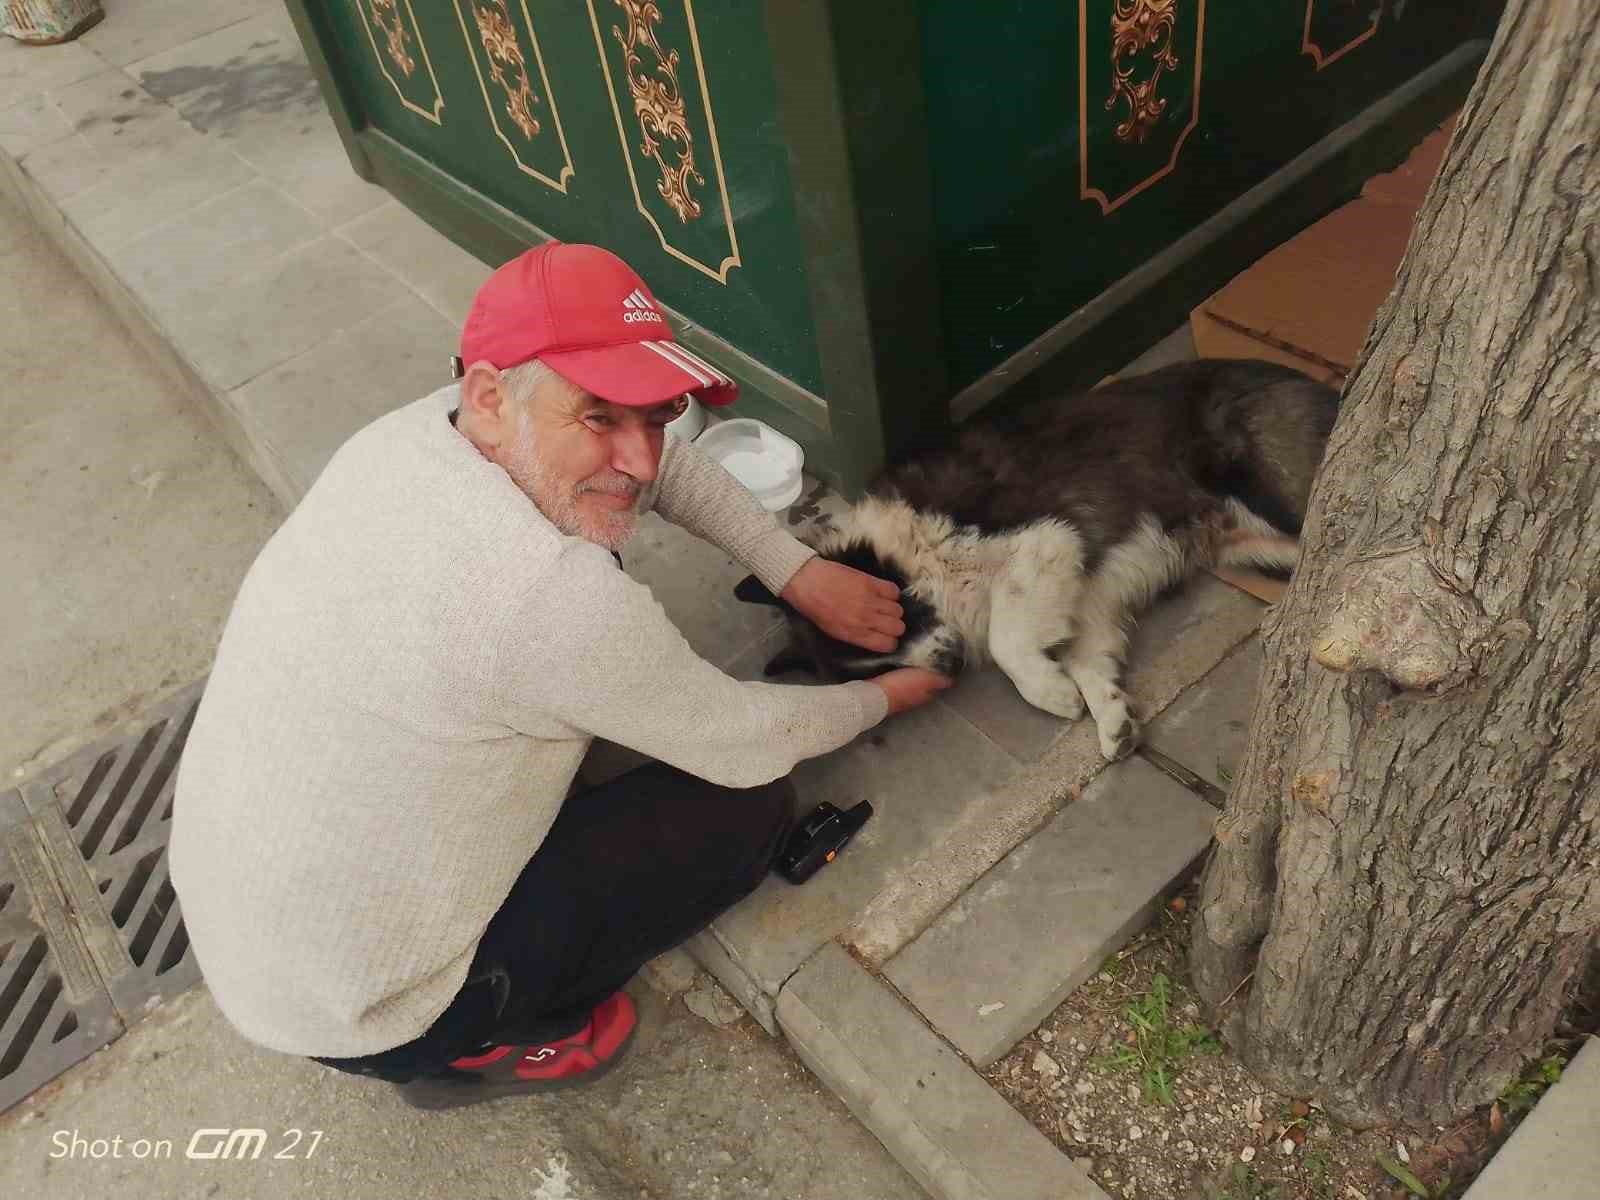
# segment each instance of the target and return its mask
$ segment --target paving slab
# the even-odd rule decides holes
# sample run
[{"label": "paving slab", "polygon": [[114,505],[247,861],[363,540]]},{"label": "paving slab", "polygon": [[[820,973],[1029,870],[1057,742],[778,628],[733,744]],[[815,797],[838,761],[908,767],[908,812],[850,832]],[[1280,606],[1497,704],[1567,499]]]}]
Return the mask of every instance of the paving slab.
[{"label": "paving slab", "polygon": [[[777,608],[740,602],[734,595],[735,585],[749,573],[745,567],[717,548],[650,512],[643,516],[634,535],[621,551],[625,570],[634,579],[646,585],[697,654],[722,668],[784,622]],[[759,669],[747,677],[760,678]]]},{"label": "paving slab", "polygon": [[97,252],[145,308],[169,328],[178,328],[187,314],[208,309],[211,299],[323,235],[313,218],[270,183],[257,179],[170,217],[168,221],[121,245],[97,248]]},{"label": "paving slab", "polygon": [[[308,1059],[261,1050],[235,1034],[203,987],[177,998],[0,1119],[0,1195],[65,1200],[110,1194],[128,1200],[284,1200],[289,1197],[389,1200],[398,1197],[518,1197],[547,1200],[917,1200],[922,1190],[842,1105],[811,1077],[787,1047],[742,1022],[719,1030],[642,983],[629,986],[641,1016],[635,1046],[612,1073],[592,1085],[546,1096],[510,1097],[453,1111],[425,1112],[408,1108],[389,1084],[336,1072]],[[267,1140],[258,1156],[208,1163],[184,1155],[196,1129],[262,1129]],[[165,1154],[150,1153],[157,1139],[171,1142]]]},{"label": "paving slab", "polygon": [[[1068,723],[1050,720],[1063,731],[1043,748],[1025,747],[1038,755],[1002,786],[972,799],[942,840],[921,857],[902,866],[860,912],[844,936],[845,943],[871,963],[882,963],[922,932],[962,892],[1047,820],[1105,767],[1090,720]],[[1265,606],[1256,599],[1205,574],[1157,602],[1135,629],[1129,661],[1128,689],[1147,718],[1159,712],[1255,631]],[[1015,753],[1014,731],[1000,717],[979,726],[990,739]],[[940,701],[968,718],[973,711],[963,694],[970,681],[964,680]],[[1023,706],[1013,693],[1005,703]]]},{"label": "paving slab", "polygon": [[61,211],[76,224],[87,239],[105,252],[171,220],[196,206],[250,182],[256,177],[247,164],[218,144],[199,138],[183,138],[147,151],[121,169],[110,171],[98,182],[62,200]]},{"label": "paving slab", "polygon": [[360,428],[388,412],[432,392],[448,381],[445,365],[458,337],[458,329],[420,298],[397,289],[392,301],[367,319],[338,332],[298,356],[267,371],[230,393],[228,399],[275,472],[268,485],[289,505],[304,495],[338,447]]},{"label": "paving slab", "polygon": [[206,145],[206,139],[184,122],[174,110],[142,89],[126,73],[114,68],[101,71],[48,93],[44,99],[70,127],[71,136],[50,141],[23,156],[28,170],[58,203],[97,185],[106,184],[131,171],[141,170],[161,156]]},{"label": "paving slab", "polygon": [[0,356],[7,364],[7,386],[0,388],[0,420],[7,432],[0,455],[0,541],[6,548],[0,599],[0,679],[0,770],[7,781],[66,755],[63,747],[206,672],[239,581],[281,516],[271,496],[252,473],[222,447],[55,248],[6,199],[0,201]]},{"label": "paving slab", "polygon": [[9,38],[0,39],[0,106],[9,106],[23,99],[60,88],[106,69],[107,63],[79,41],[44,47],[29,47]]},{"label": "paving slab", "polygon": [[999,1059],[1148,920],[1159,897],[1209,845],[1216,810],[1148,763],[1136,758],[1113,765],[1095,778],[1079,798],[993,868],[926,931],[885,965],[883,975],[958,1049],[981,1068]]},{"label": "paving slab", "polygon": [[340,330],[360,324],[398,298],[394,278],[339,239],[327,235],[234,282],[233,287],[199,297],[200,302],[170,314],[172,333],[200,375],[215,388],[230,389],[319,345]]},{"label": "paving slab", "polygon": [[804,884],[798,886],[772,875],[751,896],[713,922],[712,933],[738,965],[749,973],[757,990],[771,997],[817,948],[843,931],[886,885],[944,841],[968,808],[1004,786],[1018,764],[949,709],[937,702],[884,722],[837,752],[798,764],[792,776],[805,808],[827,800],[842,808],[870,799],[875,813],[839,858]]},{"label": "paving slab", "polygon": [[460,329],[479,288],[493,269],[437,232],[411,210],[392,201],[338,228],[337,232],[414,289]]},{"label": "paving slab", "polygon": [[1252,638],[1187,691],[1146,729],[1145,745],[1172,759],[1225,792],[1229,791],[1246,743],[1253,700],[1261,669],[1262,655],[1259,638]]},{"label": "paving slab", "polygon": [[37,94],[23,99],[0,110],[0,151],[18,159],[35,149],[66,137],[72,133],[72,124],[45,94]]},{"label": "paving slab", "polygon": [[101,23],[81,36],[77,43],[113,65],[124,65],[277,7],[273,0],[209,0],[205,3],[176,3],[171,0],[102,0],[107,15]]},{"label": "paving slab", "polygon": [[1529,1115],[1487,1165],[1468,1190],[1464,1200],[1592,1200],[1600,1191],[1600,1039],[1591,1038],[1564,1071],[1561,1080],[1547,1091]]},{"label": "paving slab", "polygon": [[280,7],[131,63],[126,69],[151,94],[171,104],[193,128],[210,136],[300,203],[326,228],[391,202],[387,192],[358,178],[352,171],[287,12]]},{"label": "paving slab", "polygon": [[777,1021],[803,1061],[834,1090],[923,1187],[940,1200],[1102,1200],[1105,1194],[925,1026],[904,1004],[838,947],[830,942],[786,986],[777,999]]}]

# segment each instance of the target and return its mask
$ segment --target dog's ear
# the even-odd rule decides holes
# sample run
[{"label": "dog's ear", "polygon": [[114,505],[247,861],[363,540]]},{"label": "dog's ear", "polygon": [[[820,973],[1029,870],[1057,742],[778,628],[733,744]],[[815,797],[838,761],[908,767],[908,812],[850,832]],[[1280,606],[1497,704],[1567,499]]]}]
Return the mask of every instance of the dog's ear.
[{"label": "dog's ear", "polygon": [[755,575],[749,575],[734,588],[736,598],[745,602],[781,608],[786,607],[783,601],[772,593]]}]

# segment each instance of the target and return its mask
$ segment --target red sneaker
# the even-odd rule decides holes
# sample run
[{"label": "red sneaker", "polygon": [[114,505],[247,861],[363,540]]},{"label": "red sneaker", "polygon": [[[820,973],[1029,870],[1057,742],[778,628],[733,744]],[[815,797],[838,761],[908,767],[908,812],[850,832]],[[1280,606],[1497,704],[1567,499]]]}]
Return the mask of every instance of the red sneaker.
[{"label": "red sneaker", "polygon": [[570,1036],[548,1044],[497,1045],[481,1054],[454,1059],[442,1074],[420,1077],[399,1086],[402,1098],[414,1107],[425,1109],[451,1108],[508,1095],[556,1090],[596,1080],[616,1065],[630,1044],[638,1022],[635,1007],[626,993],[619,991],[596,1007],[584,1028]]}]

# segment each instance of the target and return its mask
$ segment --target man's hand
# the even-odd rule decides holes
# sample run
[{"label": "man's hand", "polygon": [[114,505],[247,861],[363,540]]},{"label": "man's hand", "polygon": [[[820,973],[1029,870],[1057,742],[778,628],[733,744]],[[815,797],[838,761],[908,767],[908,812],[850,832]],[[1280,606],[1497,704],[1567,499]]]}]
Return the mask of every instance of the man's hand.
[{"label": "man's hand", "polygon": [[951,686],[955,680],[950,677],[920,668],[899,668],[874,677],[870,681],[884,690],[889,700],[888,715],[892,716],[924,704],[931,700],[941,691]]},{"label": "man's hand", "polygon": [[813,557],[792,578],[780,597],[835,639],[883,654],[893,651],[905,630],[897,585],[824,558]]}]

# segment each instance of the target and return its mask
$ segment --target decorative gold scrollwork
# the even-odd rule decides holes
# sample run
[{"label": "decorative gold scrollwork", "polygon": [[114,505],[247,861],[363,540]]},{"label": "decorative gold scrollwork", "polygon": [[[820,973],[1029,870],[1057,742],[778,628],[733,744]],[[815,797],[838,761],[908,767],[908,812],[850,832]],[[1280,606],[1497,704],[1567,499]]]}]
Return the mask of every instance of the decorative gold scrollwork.
[{"label": "decorative gold scrollwork", "polygon": [[[1106,110],[1112,110],[1121,98],[1128,102],[1128,116],[1113,130],[1118,141],[1142,143],[1167,108],[1167,100],[1156,95],[1163,73],[1178,68],[1179,61],[1172,45],[1176,21],[1175,0],[1116,0],[1112,18],[1112,92],[1105,102]],[[1154,47],[1154,70],[1148,79],[1136,82],[1133,77],[1133,65],[1123,61]],[[1156,45],[1164,35],[1164,44]]]},{"label": "decorative gold scrollwork", "polygon": [[369,0],[369,9],[372,19],[383,31],[386,37],[387,51],[395,66],[409,79],[417,64],[408,49],[409,35],[398,9],[398,0]]},{"label": "decorative gold scrollwork", "polygon": [[[705,180],[696,168],[693,141],[677,76],[679,57],[678,50],[664,51],[657,39],[654,27],[663,17],[655,0],[615,0],[628,21],[627,33],[614,24],[611,31],[623,49],[627,80],[643,140],[639,148],[655,161],[661,176],[657,183],[657,191],[683,224],[702,215],[702,207],[690,192],[690,183],[703,187]],[[639,50],[647,46],[656,60],[653,74],[645,69]],[[668,162],[668,155],[675,153],[677,162]]]},{"label": "decorative gold scrollwork", "polygon": [[[442,125],[441,115],[445,107],[426,44],[409,0],[349,0],[369,38],[377,68],[392,87],[404,107],[437,125]],[[383,35],[380,46],[379,30]]]},{"label": "decorative gold scrollwork", "polygon": [[[1336,49],[1324,50],[1319,42],[1325,36],[1314,28],[1316,0],[1307,0],[1302,53],[1312,56],[1316,71],[1322,70],[1374,36],[1378,31],[1383,13],[1383,5],[1374,3],[1370,11],[1370,22],[1365,29]],[[1349,15],[1349,10],[1355,9],[1358,3],[1366,3],[1370,0],[1344,0],[1344,13],[1334,13],[1336,22],[1340,17]]]},{"label": "decorative gold scrollwork", "polygon": [[506,112],[525,138],[530,140],[539,134],[541,127],[531,108],[540,101],[533,91],[524,56],[511,17],[507,0],[489,0],[491,7],[473,5],[474,15],[482,45],[490,61],[490,77],[506,92]]}]

